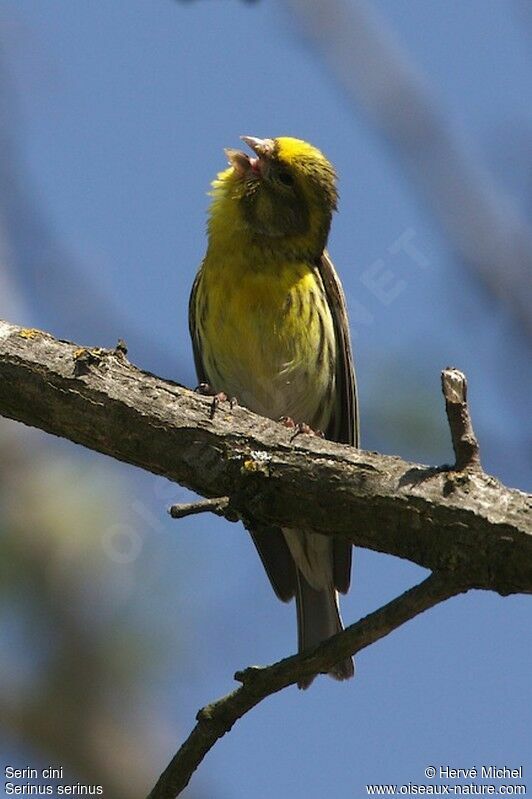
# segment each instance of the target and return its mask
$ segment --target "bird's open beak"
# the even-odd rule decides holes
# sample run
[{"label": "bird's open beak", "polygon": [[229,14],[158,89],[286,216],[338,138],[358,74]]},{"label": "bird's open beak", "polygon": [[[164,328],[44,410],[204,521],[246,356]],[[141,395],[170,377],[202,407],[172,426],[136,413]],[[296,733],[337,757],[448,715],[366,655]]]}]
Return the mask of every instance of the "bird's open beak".
[{"label": "bird's open beak", "polygon": [[272,139],[261,139],[250,136],[241,136],[240,138],[255,152],[257,156],[266,158],[272,155],[273,151],[274,143]]},{"label": "bird's open beak", "polygon": [[237,174],[243,177],[249,173],[251,169],[251,161],[249,156],[245,152],[230,148],[225,148],[224,151],[228,159],[229,164],[232,166]]},{"label": "bird's open beak", "polygon": [[260,177],[266,173],[268,157],[272,155],[274,143],[272,139],[261,139],[249,136],[241,136],[240,138],[245,142],[256,155],[256,158],[251,157],[242,151],[230,148],[224,150],[230,164],[238,175],[242,177]]}]

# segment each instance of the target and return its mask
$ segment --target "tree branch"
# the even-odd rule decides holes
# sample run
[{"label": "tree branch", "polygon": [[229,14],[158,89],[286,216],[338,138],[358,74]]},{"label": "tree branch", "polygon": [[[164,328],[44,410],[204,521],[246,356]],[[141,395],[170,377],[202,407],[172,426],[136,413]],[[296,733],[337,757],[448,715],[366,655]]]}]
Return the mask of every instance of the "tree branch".
[{"label": "tree branch", "polygon": [[442,390],[444,395],[448,420],[450,428],[455,456],[455,469],[462,470],[468,468],[481,470],[480,462],[479,447],[473,428],[467,403],[467,382],[464,374],[455,368],[447,368],[442,373]]},{"label": "tree branch", "polygon": [[211,400],[131,366],[121,347],[115,350],[89,349],[58,340],[47,334],[0,322],[0,415],[24,422],[180,483],[207,497],[230,497],[230,507],[246,524],[293,526],[315,532],[346,537],[357,545],[405,558],[431,570],[466,575],[468,586],[494,590],[502,594],[532,593],[532,563],[531,496],[505,487],[479,470],[456,471],[448,467],[432,468],[303,435],[291,442],[289,429],[240,408],[221,403],[213,419],[209,418]]},{"label": "tree branch", "polygon": [[216,497],[218,498],[206,499],[191,503],[177,504],[170,506],[169,511],[170,516],[174,519],[179,519],[191,515],[195,515],[208,512],[227,519],[231,521],[238,521],[238,516],[234,515],[231,518],[230,501],[228,497]]},{"label": "tree branch", "polygon": [[419,614],[454,595],[464,592],[468,589],[451,581],[448,575],[435,574],[384,606],[326,641],[308,653],[287,658],[267,667],[252,667],[236,674],[235,678],[243,685],[226,696],[201,709],[197,715],[197,724],[161,776],[147,799],[174,799],[184,790],[192,775],[216,741],[232,728],[233,724],[261,701],[301,679],[320,672],[327,672],[335,663],[367,647]]}]

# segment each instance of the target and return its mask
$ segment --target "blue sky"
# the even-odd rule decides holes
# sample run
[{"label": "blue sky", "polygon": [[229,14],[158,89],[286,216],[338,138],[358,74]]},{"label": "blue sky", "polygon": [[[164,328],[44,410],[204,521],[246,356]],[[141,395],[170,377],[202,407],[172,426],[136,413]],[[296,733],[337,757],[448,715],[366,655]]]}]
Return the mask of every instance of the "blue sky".
[{"label": "blue sky", "polygon": [[[453,364],[468,373],[472,411],[486,469],[510,485],[525,488],[530,484],[529,357],[520,330],[453,257],[448,243],[390,147],[360,109],[349,104],[280,2],[189,2],[125,0],[4,0],[0,13],[4,36],[4,57],[18,100],[18,145],[35,202],[62,251],[119,312],[114,320],[100,318],[97,308],[78,316],[64,311],[71,299],[50,288],[45,262],[16,276],[29,306],[23,322],[84,343],[114,345],[102,335],[126,338],[131,361],[191,386],[195,382],[186,318],[189,289],[204,249],[208,183],[224,165],[223,147],[238,145],[238,135],[296,135],[322,147],[340,172],[340,207],[329,242],[351,309],[363,306],[368,316],[351,322],[362,398],[362,445],[424,462],[443,463],[452,458],[439,389],[440,368]],[[345,685],[321,678],[305,694],[292,689],[269,700],[238,724],[207,758],[196,783],[210,796],[225,798],[363,796],[365,782],[424,782],[423,768],[442,763],[464,767],[494,763],[530,767],[529,602],[477,593],[449,601],[359,655],[357,680]],[[154,617],[173,614],[186,631],[187,685],[175,684],[170,662],[160,685],[145,688],[160,693],[178,744],[200,706],[232,688],[231,674],[248,663],[268,663],[295,649],[295,609],[276,602],[249,541],[237,526],[205,518],[182,521],[178,533],[163,511],[171,496],[185,493],[125,466],[113,470],[157,520],[155,533],[146,526],[143,554],[146,568],[138,569],[134,602],[151,606]],[[437,103],[513,203],[530,218],[530,132],[532,128],[532,33],[518,4],[500,0],[383,0],[373,3],[432,86]],[[424,576],[413,564],[357,550],[352,592],[343,604],[345,621],[354,621]],[[381,260],[401,289],[390,304],[378,300],[361,277]],[[172,596],[153,598],[153,587],[174,563],[177,582]],[[405,233],[422,255],[423,266],[393,248]],[[105,461],[100,456],[87,456],[92,469]],[[161,769],[172,753],[160,751]]]}]

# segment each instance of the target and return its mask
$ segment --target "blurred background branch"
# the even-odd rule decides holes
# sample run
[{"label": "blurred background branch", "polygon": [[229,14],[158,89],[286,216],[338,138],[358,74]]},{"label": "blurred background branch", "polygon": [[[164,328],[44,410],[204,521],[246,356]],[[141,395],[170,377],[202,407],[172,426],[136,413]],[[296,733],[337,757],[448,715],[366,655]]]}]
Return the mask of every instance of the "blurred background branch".
[{"label": "blurred background branch", "polygon": [[336,82],[356,109],[363,108],[376,129],[392,146],[414,187],[419,191],[421,203],[427,202],[456,254],[489,292],[510,311],[528,336],[532,338],[532,227],[508,195],[504,195],[488,171],[466,145],[458,127],[447,118],[436,98],[437,92],[392,31],[376,5],[363,0],[283,0],[315,52],[321,56]]}]

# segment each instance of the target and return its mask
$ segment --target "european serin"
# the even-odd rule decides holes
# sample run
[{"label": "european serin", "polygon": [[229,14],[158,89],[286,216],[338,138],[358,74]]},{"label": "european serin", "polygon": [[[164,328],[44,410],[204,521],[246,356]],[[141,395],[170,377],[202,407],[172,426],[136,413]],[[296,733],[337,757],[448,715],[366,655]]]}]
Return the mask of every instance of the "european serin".
[{"label": "european serin", "polygon": [[[286,137],[271,139],[241,137],[254,153],[254,158],[238,150],[225,150],[231,165],[214,180],[209,220],[207,253],[196,278],[190,300],[190,327],[198,378],[257,413],[276,420],[284,416],[323,431],[327,439],[358,446],[358,422],[356,388],[345,301],[340,281],[325,249],[333,211],[338,203],[334,168],[320,151],[304,141]],[[276,595],[285,602],[296,596],[299,651],[307,650],[342,629],[337,591],[344,593],[349,589],[352,547],[347,541],[292,529],[271,529],[251,534]],[[355,673],[351,658],[334,665],[329,674],[338,679],[347,679]],[[301,682],[299,687],[307,687],[313,678]]]}]

